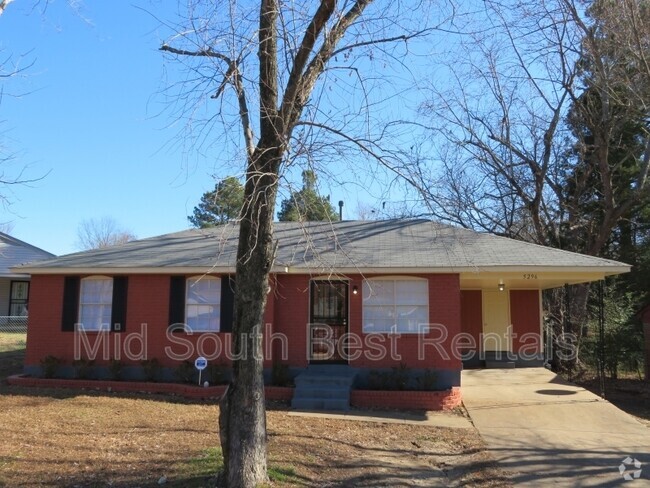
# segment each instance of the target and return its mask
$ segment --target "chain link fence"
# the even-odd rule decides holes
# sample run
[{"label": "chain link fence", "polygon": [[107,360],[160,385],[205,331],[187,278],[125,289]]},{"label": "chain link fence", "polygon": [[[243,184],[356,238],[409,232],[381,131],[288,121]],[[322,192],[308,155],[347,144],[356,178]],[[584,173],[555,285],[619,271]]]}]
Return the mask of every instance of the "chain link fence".
[{"label": "chain link fence", "polygon": [[0,316],[0,333],[25,334],[27,333],[27,316]]},{"label": "chain link fence", "polygon": [[0,316],[0,353],[6,352],[17,351],[25,349],[26,345],[27,321],[27,316]]}]

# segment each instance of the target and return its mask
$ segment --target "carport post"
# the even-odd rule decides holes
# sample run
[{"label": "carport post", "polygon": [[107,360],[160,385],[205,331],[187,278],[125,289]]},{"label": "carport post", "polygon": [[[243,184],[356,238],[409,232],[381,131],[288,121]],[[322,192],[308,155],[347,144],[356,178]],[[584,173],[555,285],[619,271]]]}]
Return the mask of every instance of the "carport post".
[{"label": "carport post", "polygon": [[[570,291],[569,284],[565,282],[564,289],[564,313],[562,326],[563,330],[562,331],[563,335],[573,333],[571,317],[571,306]],[[569,379],[571,379],[573,374],[574,366],[577,362],[578,357],[574,357],[564,362],[563,367],[567,374]]]},{"label": "carport post", "polygon": [[604,315],[604,280],[600,280],[598,283],[598,319],[599,335],[598,354],[598,370],[600,389],[600,394],[603,399],[605,399],[605,335],[604,324],[605,320]]}]

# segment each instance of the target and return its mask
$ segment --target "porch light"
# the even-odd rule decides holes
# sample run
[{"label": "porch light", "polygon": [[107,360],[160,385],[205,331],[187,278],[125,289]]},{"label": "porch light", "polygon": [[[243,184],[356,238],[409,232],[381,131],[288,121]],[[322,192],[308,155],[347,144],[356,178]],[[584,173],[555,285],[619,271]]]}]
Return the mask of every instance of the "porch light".
[{"label": "porch light", "polygon": [[356,285],[355,284],[352,288],[352,293],[353,295],[357,295],[358,293],[358,286]]},{"label": "porch light", "polygon": [[503,280],[500,280],[498,286],[498,290],[500,291],[504,291],[505,289],[505,283],[504,285]]}]

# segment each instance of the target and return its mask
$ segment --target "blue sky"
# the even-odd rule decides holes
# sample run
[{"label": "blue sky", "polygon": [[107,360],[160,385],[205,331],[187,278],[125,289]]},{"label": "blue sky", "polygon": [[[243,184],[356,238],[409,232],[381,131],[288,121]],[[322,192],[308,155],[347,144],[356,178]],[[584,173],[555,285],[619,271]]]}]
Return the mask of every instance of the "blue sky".
[{"label": "blue sky", "polygon": [[28,10],[30,2],[14,2],[0,19],[3,53],[22,66],[32,65],[22,75],[5,84],[1,106],[5,145],[17,156],[8,171],[12,175],[27,165],[25,177],[45,177],[29,185],[13,186],[8,196],[12,205],[3,209],[2,221],[12,221],[14,236],[57,254],[74,251],[78,225],[82,219],[109,216],[141,237],[180,230],[188,226],[186,218],[204,191],[213,186],[214,167],[206,162],[186,159],[181,149],[173,149],[177,128],[164,128],[172,122],[165,116],[158,116],[163,101],[157,95],[164,86],[162,57],[157,49],[160,42],[159,23],[145,12],[129,4],[116,8],[114,2],[95,2],[80,16],[63,1],[55,1],[42,13]]},{"label": "blue sky", "polygon": [[[15,186],[3,191],[11,202],[1,210],[0,222],[12,222],[13,236],[57,254],[75,251],[79,223],[85,219],[109,216],[140,238],[188,228],[187,217],[203,192],[214,187],[213,175],[225,177],[224,168],[215,164],[220,152],[214,147],[202,155],[185,151],[178,143],[179,124],[164,111],[166,102],[161,92],[175,75],[173,63],[166,62],[158,49],[166,33],[151,11],[159,18],[171,18],[175,12],[159,9],[175,7],[176,2],[142,1],[141,5],[110,2],[88,2],[79,13],[64,0],[50,0],[46,10],[33,8],[34,2],[13,2],[0,18],[2,56],[21,67],[29,67],[19,76],[3,82],[4,94],[1,101],[2,144],[16,155],[14,161],[3,170],[10,176],[25,168],[24,178],[43,178],[30,184]],[[345,218],[354,218],[359,200],[379,205],[377,195],[365,194],[362,181],[348,188],[337,187],[325,189],[332,201],[345,200]]]}]

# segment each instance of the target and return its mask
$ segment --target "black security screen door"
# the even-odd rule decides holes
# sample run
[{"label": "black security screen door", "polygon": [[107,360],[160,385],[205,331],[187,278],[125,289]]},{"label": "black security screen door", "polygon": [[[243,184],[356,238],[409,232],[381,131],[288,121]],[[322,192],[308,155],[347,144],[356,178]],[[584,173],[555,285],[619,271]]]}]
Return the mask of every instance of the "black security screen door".
[{"label": "black security screen door", "polygon": [[310,337],[310,363],[347,363],[345,351],[339,341],[348,331],[348,283],[343,281],[317,280],[311,282],[311,292],[310,327],[309,331]]}]

